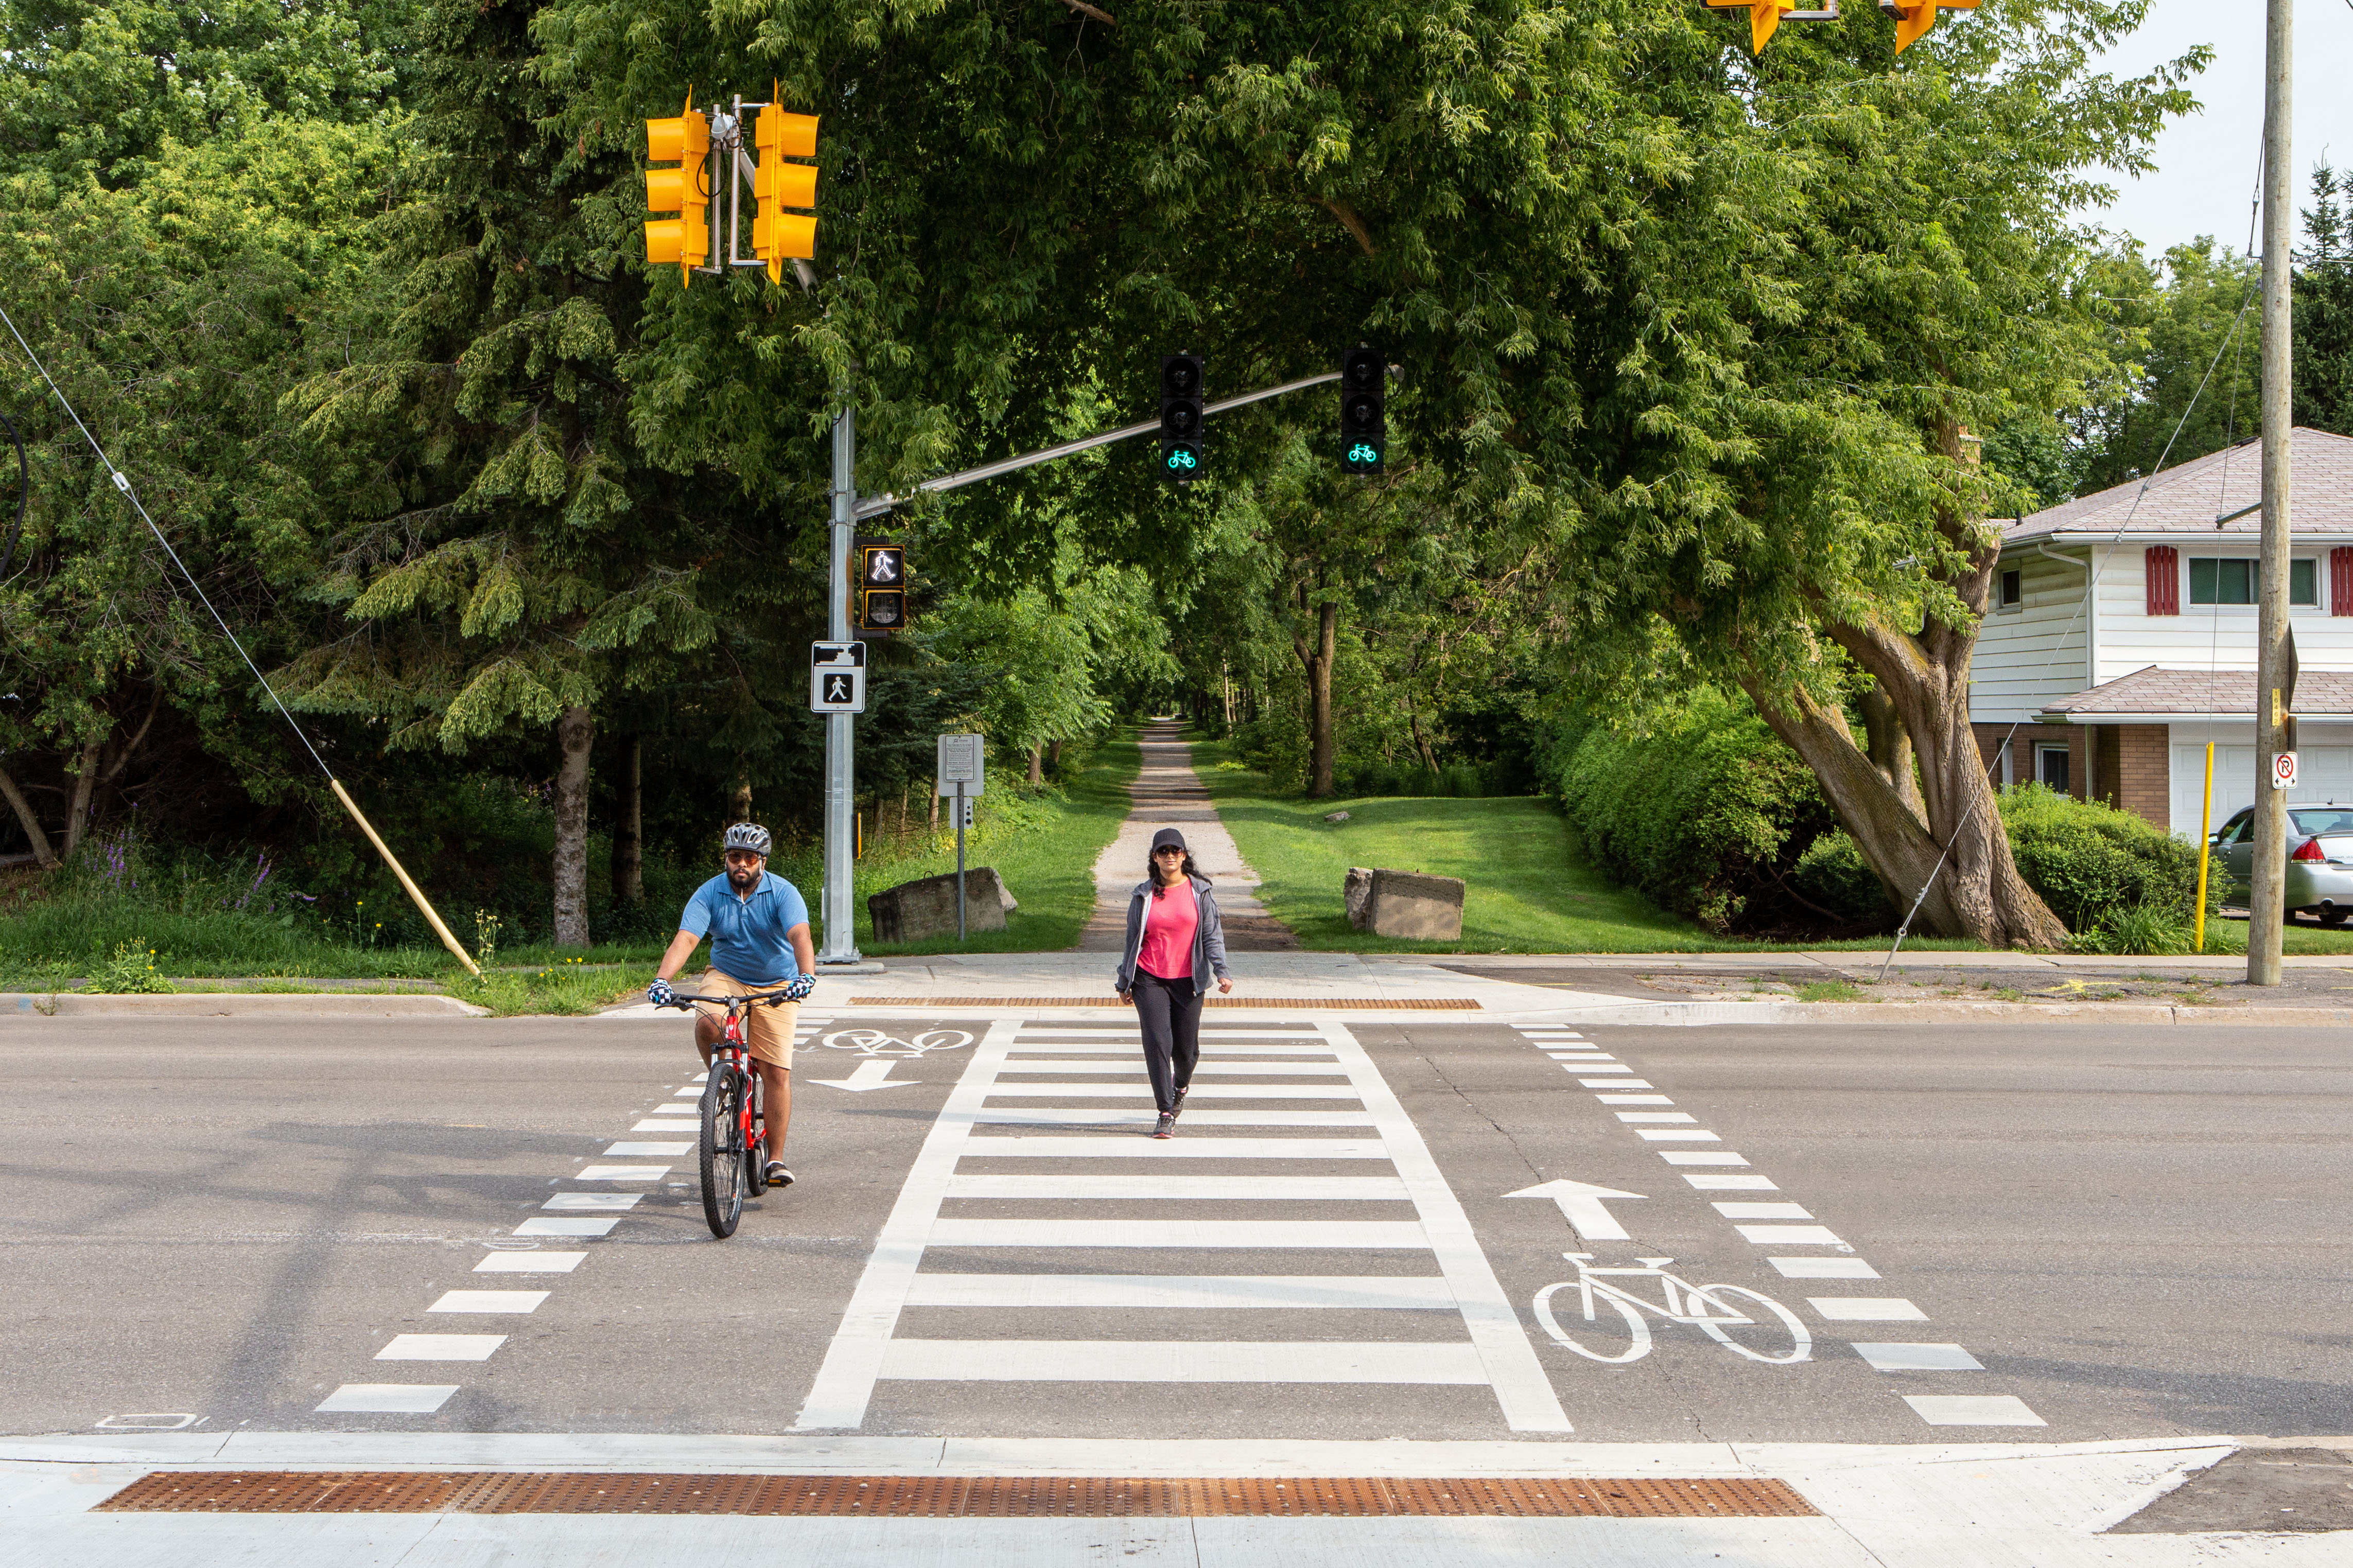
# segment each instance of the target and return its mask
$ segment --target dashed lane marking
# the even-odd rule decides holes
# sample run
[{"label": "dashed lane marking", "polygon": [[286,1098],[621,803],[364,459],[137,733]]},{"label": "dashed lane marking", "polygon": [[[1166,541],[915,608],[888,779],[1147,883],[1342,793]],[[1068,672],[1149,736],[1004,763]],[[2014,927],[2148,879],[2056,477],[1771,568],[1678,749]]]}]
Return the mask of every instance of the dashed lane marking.
[{"label": "dashed lane marking", "polygon": [[506,1339],[505,1335],[452,1335],[404,1333],[396,1336],[374,1359],[380,1361],[479,1362],[487,1360]]},{"label": "dashed lane marking", "polygon": [[[1904,1395],[1908,1405],[1929,1426],[2045,1426],[2021,1399],[2006,1395]],[[1852,1347],[1866,1365],[1888,1373],[1982,1373],[1985,1368],[1963,1345],[1854,1342]],[[1684,1181],[1696,1191],[1778,1191],[1773,1180],[1747,1171],[1746,1157],[1731,1151],[1656,1150],[1668,1164],[1683,1168]],[[1571,1074],[1630,1071],[1575,1032],[1559,1026],[1520,1026],[1520,1032]],[[1826,1322],[1926,1321],[1927,1314],[1909,1299],[1869,1297],[1807,1297],[1808,1305]],[[1882,1277],[1867,1260],[1851,1256],[1770,1256],[1765,1260],[1786,1279],[1876,1279]],[[1852,1247],[1823,1225],[1735,1223],[1736,1232],[1752,1244],[1820,1248],[1852,1254]],[[1784,1202],[1713,1201],[1711,1205],[1725,1219],[1736,1222],[1798,1221],[1815,1217],[1800,1205]],[[1647,1142],[1722,1141],[1707,1130],[1634,1124],[1630,1129]],[[1653,1089],[1647,1079],[1580,1076],[1582,1089]],[[1634,1103],[1642,1096],[1600,1093],[1594,1098],[1604,1106]],[[1630,1124],[1657,1120],[1657,1114],[1615,1110],[1616,1120]],[[1672,1103],[1663,1095],[1650,1102]]]},{"label": "dashed lane marking", "polygon": [[402,1414],[435,1414],[458,1390],[459,1385],[351,1384],[343,1385],[315,1407],[317,1413]]},{"label": "dashed lane marking", "polygon": [[586,1256],[585,1252],[533,1251],[524,1252],[501,1252],[490,1253],[474,1266],[473,1271],[487,1273],[571,1273]]},{"label": "dashed lane marking", "polygon": [[425,1310],[430,1313],[527,1314],[535,1311],[552,1292],[545,1290],[449,1290]]}]

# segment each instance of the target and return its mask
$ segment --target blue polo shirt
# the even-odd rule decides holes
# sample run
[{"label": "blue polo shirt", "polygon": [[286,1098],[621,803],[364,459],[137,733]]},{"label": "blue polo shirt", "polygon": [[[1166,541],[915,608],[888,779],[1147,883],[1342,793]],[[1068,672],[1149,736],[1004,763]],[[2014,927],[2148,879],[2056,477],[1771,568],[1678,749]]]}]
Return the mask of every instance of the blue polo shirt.
[{"label": "blue polo shirt", "polygon": [[779,984],[800,973],[788,936],[791,929],[809,922],[806,901],[793,884],[774,873],[764,871],[761,881],[747,898],[739,899],[725,874],[715,876],[696,890],[681,916],[679,929],[710,938],[712,965],[741,983],[755,985]]}]

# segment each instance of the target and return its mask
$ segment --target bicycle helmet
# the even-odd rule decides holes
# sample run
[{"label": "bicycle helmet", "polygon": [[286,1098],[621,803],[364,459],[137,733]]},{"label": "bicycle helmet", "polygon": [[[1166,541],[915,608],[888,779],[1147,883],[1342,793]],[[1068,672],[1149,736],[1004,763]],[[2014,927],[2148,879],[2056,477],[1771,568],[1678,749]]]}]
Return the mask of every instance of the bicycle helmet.
[{"label": "bicycle helmet", "polygon": [[723,850],[746,850],[765,857],[770,853],[772,841],[768,830],[759,825],[749,823],[738,823],[726,828],[723,840]]}]

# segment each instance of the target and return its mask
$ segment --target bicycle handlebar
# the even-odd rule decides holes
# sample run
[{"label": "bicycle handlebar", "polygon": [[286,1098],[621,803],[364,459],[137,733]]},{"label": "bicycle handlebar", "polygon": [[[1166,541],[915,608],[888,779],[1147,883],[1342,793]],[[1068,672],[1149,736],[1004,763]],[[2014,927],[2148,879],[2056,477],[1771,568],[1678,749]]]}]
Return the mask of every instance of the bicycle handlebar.
[{"label": "bicycle handlebar", "polygon": [[670,1002],[655,1005],[684,1010],[698,1003],[761,1005],[778,1005],[793,999],[781,990],[735,994],[706,994],[673,992]]}]

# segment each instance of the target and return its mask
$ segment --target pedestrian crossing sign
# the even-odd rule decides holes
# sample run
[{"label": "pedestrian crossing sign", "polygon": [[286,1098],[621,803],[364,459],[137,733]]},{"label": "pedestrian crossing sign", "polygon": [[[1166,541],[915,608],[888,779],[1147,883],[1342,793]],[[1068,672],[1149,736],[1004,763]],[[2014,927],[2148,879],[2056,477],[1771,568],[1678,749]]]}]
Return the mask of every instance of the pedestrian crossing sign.
[{"label": "pedestrian crossing sign", "polygon": [[821,713],[863,713],[865,705],[866,649],[862,642],[813,642],[811,702],[812,711]]}]

